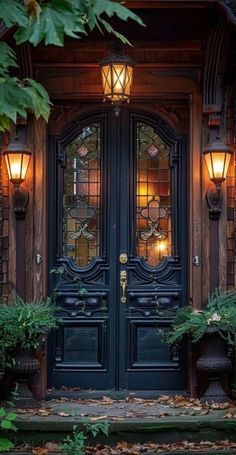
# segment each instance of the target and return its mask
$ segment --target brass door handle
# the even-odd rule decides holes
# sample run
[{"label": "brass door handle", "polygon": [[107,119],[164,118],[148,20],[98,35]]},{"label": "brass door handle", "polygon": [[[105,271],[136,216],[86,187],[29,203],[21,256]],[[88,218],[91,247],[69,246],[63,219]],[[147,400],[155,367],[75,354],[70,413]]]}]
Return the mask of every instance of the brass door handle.
[{"label": "brass door handle", "polygon": [[127,279],[127,272],[126,270],[122,270],[121,272],[120,270],[120,278],[121,296],[121,301],[124,305],[125,304],[127,299],[126,298]]}]

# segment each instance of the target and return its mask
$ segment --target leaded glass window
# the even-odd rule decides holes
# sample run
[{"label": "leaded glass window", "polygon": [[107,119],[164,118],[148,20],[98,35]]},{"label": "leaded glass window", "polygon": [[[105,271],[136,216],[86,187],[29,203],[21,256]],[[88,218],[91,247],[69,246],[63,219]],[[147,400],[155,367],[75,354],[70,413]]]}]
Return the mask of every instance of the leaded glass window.
[{"label": "leaded glass window", "polygon": [[145,259],[150,266],[157,266],[165,256],[170,256],[172,248],[171,243],[171,179],[169,163],[170,155],[170,147],[162,139],[152,127],[143,123],[137,123],[137,129],[136,133],[137,143],[137,200],[136,205],[137,209],[136,216],[136,238],[137,254]]},{"label": "leaded glass window", "polygon": [[100,250],[100,236],[101,190],[100,186],[101,172],[101,165],[100,160],[101,150],[100,125],[97,123],[84,127],[82,131],[66,148],[67,163],[65,171],[63,207],[64,213],[63,233],[64,239],[64,255],[72,257],[78,266],[85,266],[89,264],[92,258],[99,256]]}]

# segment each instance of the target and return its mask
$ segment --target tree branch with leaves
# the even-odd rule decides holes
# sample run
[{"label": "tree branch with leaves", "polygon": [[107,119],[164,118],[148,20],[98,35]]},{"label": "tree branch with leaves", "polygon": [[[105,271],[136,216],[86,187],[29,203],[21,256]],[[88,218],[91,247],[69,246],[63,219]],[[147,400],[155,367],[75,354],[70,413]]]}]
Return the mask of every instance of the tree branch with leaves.
[{"label": "tree branch with leaves", "polygon": [[[112,16],[116,16],[121,20],[125,21],[132,20],[139,24],[144,25],[139,17],[119,2],[110,0],[26,0],[22,2],[17,0],[0,0],[0,20],[9,28],[13,28],[16,45],[28,42],[35,46],[41,43],[47,45],[64,46],[65,36],[77,39],[84,37],[93,30],[97,29],[102,33],[107,32],[113,35],[125,44],[130,44],[127,38],[116,30],[109,21]],[[4,132],[10,129],[11,122],[16,123],[18,115],[26,119],[28,112],[33,113],[37,119],[41,117],[48,121],[51,103],[47,92],[41,84],[29,78],[23,80],[11,75],[11,69],[18,66],[15,52],[6,42],[0,41],[0,131]]]}]

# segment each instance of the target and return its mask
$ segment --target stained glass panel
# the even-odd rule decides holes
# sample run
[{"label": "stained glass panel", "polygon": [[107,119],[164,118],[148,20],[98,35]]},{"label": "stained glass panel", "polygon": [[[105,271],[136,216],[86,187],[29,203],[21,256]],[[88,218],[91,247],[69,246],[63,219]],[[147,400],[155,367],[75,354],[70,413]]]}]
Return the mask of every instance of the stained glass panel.
[{"label": "stained glass panel", "polygon": [[64,212],[63,234],[64,236],[64,254],[73,258],[75,262],[78,266],[85,266],[89,264],[92,258],[99,256],[100,248],[100,213],[101,197],[100,180],[101,176],[100,159],[100,149],[101,145],[100,130],[100,125],[96,123],[85,127],[82,131],[66,148],[67,163],[65,171],[63,208]]},{"label": "stained glass panel", "polygon": [[137,123],[137,189],[136,204],[137,210],[136,235],[137,255],[143,257],[150,266],[157,266],[165,256],[170,256],[172,248],[171,241],[171,180],[169,163],[170,153],[170,147],[166,144],[152,127],[143,123]]}]

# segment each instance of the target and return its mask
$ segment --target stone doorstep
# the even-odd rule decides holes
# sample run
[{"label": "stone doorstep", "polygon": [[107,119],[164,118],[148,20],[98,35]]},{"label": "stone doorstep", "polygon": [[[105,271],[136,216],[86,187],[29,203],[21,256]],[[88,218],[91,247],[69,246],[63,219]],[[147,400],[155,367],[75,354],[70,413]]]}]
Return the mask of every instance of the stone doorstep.
[{"label": "stone doorstep", "polygon": [[[217,418],[210,416],[193,417],[189,416],[182,418],[176,416],[174,417],[167,417],[156,420],[146,420],[128,419],[116,422],[110,420],[110,434],[108,440],[105,435],[99,435],[96,439],[96,443],[100,442],[106,444],[109,439],[110,446],[120,441],[143,443],[149,441],[164,444],[185,441],[193,442],[225,440],[236,441],[236,419],[227,419]],[[14,440],[18,444],[25,443],[40,444],[51,441],[58,442],[63,440],[67,435],[72,433],[73,426],[77,425],[78,430],[83,429],[83,422],[79,419],[61,417],[52,415],[54,416],[43,417],[33,416],[27,420],[25,416],[22,418],[17,418],[14,422],[18,429],[17,433],[11,432],[8,433],[10,439]],[[87,441],[93,442],[92,437]]]}]

